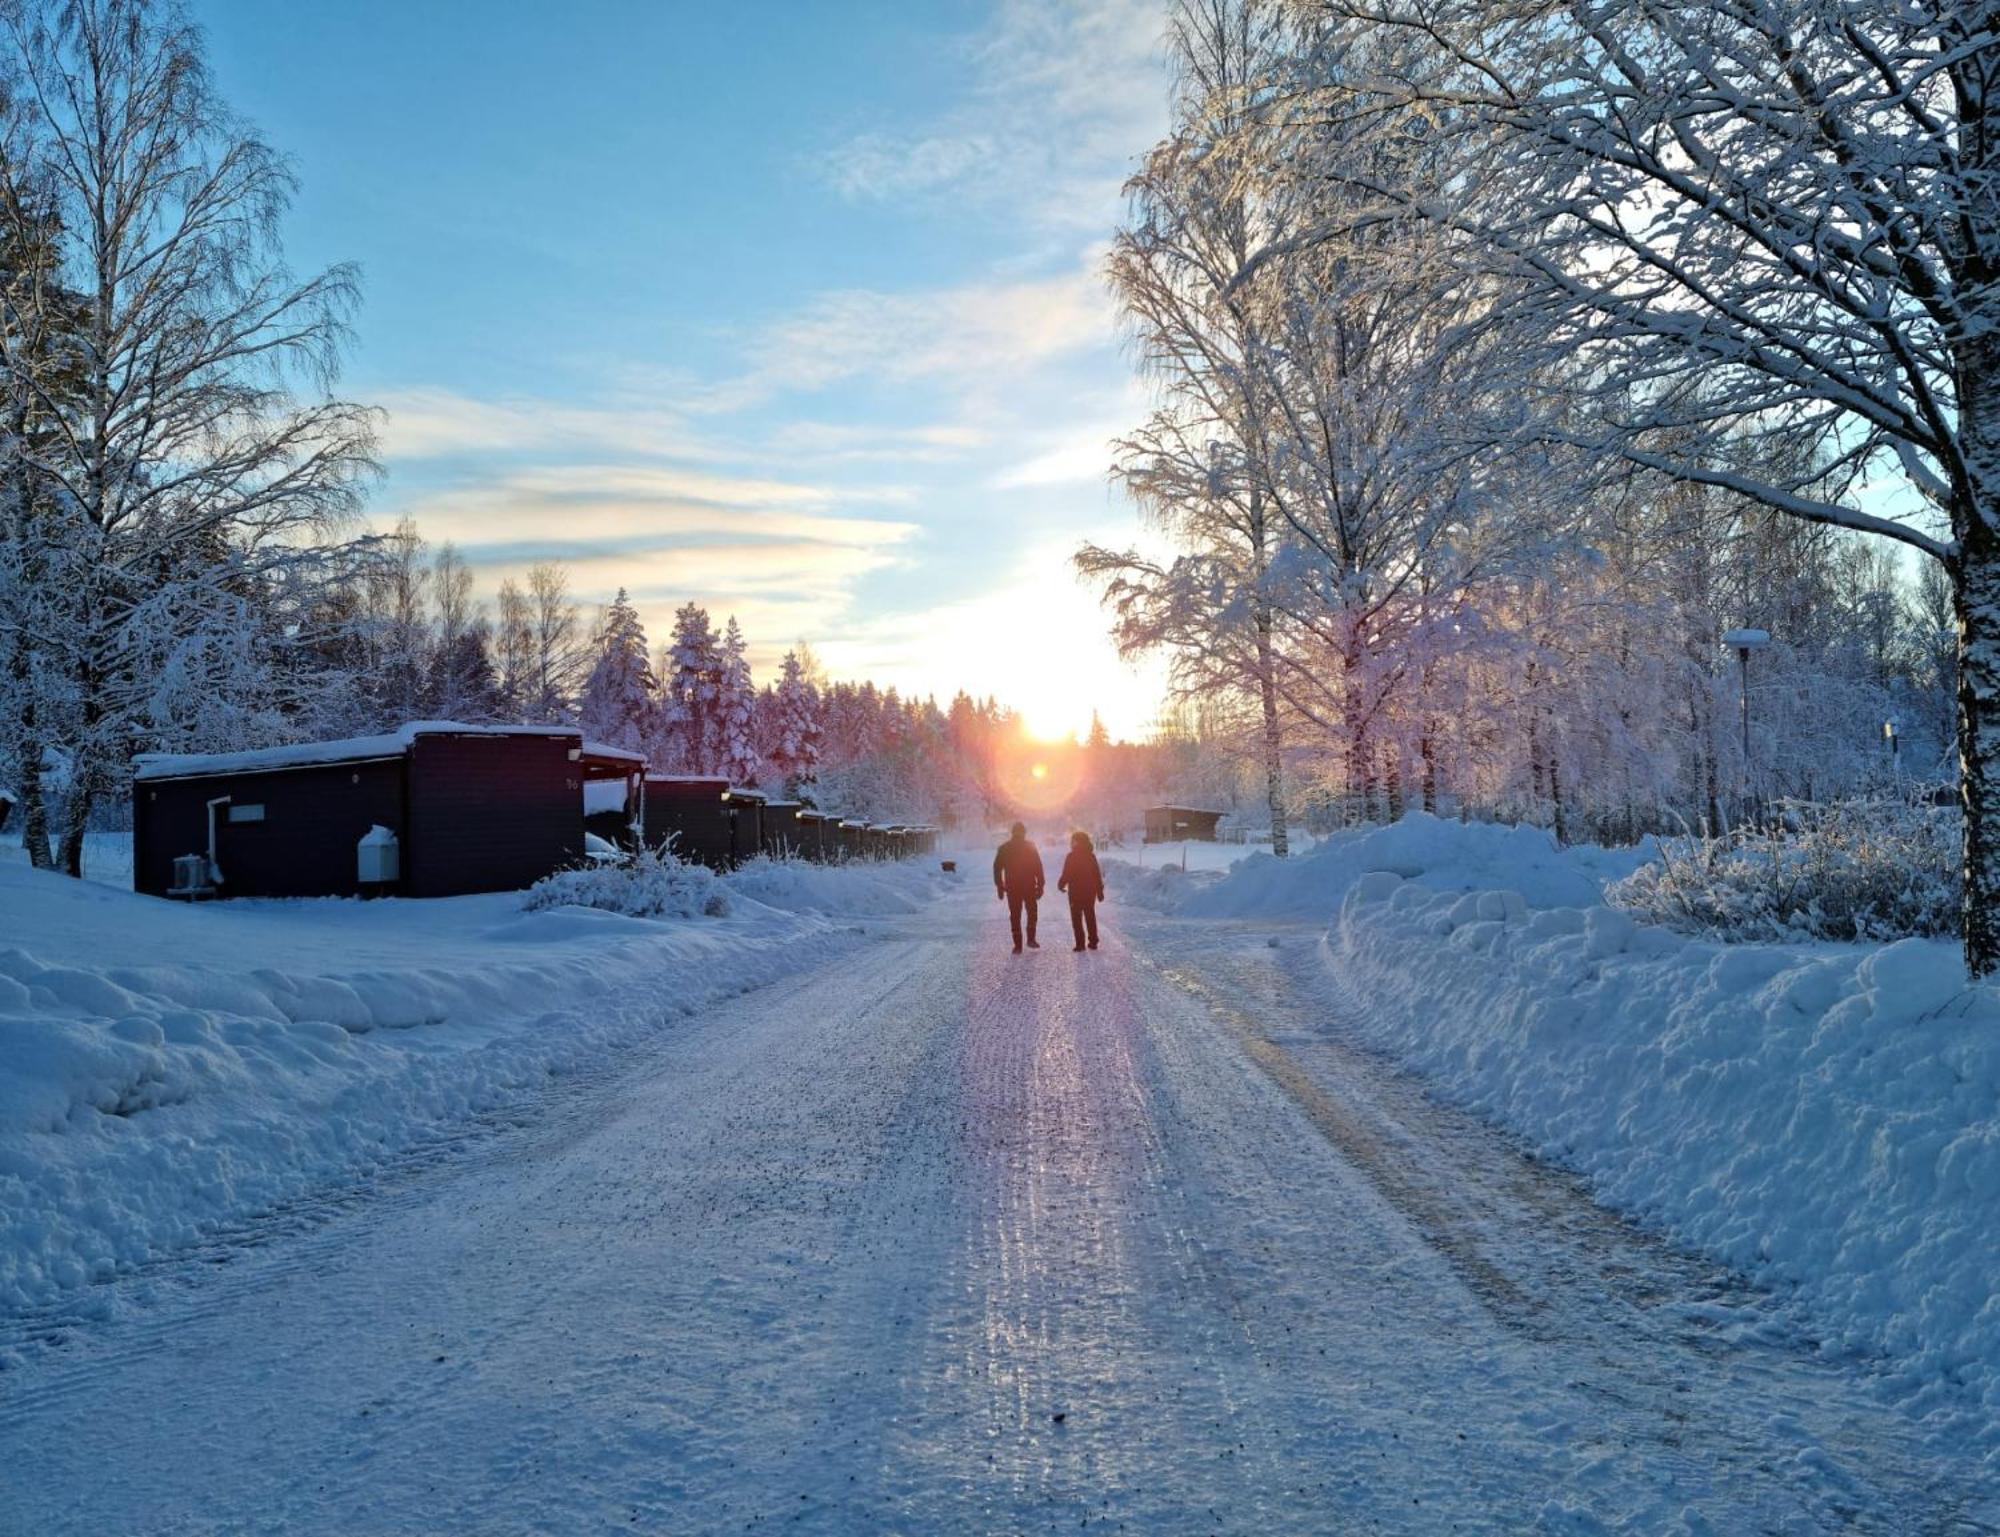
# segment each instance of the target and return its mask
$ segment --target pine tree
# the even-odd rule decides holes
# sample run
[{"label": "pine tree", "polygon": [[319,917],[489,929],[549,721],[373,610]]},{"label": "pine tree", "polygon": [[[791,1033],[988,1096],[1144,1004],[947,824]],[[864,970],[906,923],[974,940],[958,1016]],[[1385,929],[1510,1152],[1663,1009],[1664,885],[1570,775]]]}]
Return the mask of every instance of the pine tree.
[{"label": "pine tree", "polygon": [[720,772],[722,753],[720,719],[722,659],[707,611],[691,601],[676,611],[674,633],[664,658],[664,680],[659,721],[658,756],[662,762],[687,773],[711,774]]},{"label": "pine tree", "polygon": [[783,776],[787,793],[796,794],[802,785],[811,781],[817,769],[821,750],[821,704],[817,689],[809,681],[796,649],[786,653],[772,703],[772,726],[767,751],[772,767]]},{"label": "pine tree", "polygon": [[746,652],[746,644],[736,618],[732,615],[727,621],[720,651],[718,718],[720,760],[717,768],[734,783],[747,784],[754,782],[762,766],[755,739],[756,692]]},{"label": "pine tree", "polygon": [[590,739],[634,751],[645,751],[654,736],[656,719],[656,686],[643,625],[621,587],[600,628],[596,658],[585,685],[580,704],[581,727]]}]

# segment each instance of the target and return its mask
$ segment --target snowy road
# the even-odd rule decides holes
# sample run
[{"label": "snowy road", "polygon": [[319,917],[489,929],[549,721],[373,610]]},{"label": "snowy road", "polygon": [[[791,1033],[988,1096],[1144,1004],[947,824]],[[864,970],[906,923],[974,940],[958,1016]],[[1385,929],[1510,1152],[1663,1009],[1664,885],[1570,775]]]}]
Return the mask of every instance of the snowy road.
[{"label": "snowy road", "polygon": [[418,1162],[365,1199],[334,1203],[118,1288],[109,1319],[0,1321],[20,1365],[0,1376],[0,1532],[716,1532],[780,1526],[811,1532],[998,1533],[1123,1527],[1136,1533],[1989,1531],[1995,1506],[1969,1470],[1927,1464],[1861,1373],[1818,1364],[1765,1301],[1608,1219],[1559,1178],[1316,1026],[1310,935],[1263,940],[1152,919],[1086,958],[1058,945],[1015,959],[977,888],[830,965],[716,1008],[596,1080],[554,1085],[531,1117]]}]

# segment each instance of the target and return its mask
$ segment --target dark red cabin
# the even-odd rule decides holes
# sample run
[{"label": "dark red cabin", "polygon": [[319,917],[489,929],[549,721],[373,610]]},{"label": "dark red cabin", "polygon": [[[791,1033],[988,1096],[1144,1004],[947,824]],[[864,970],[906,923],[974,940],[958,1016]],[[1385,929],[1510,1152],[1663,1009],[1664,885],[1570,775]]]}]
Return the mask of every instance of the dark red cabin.
[{"label": "dark red cabin", "polygon": [[426,897],[523,888],[584,854],[585,782],[623,779],[634,805],[643,762],[639,755],[584,742],[575,729],[422,722],[388,735],[228,754],[140,756],[134,778],[134,887],[152,895],[257,896],[343,896],[378,893]]},{"label": "dark red cabin", "polygon": [[645,781],[645,834],[649,846],[669,846],[680,859],[724,870],[734,863],[733,815],[728,804],[729,780],[720,776],[648,775]]}]

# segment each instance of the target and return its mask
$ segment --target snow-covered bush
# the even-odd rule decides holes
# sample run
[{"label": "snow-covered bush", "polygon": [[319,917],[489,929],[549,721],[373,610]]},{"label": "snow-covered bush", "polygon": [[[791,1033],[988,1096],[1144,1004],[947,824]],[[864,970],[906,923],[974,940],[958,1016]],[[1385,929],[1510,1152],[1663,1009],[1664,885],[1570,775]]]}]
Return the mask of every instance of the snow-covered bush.
[{"label": "snow-covered bush", "polygon": [[1958,812],[1892,796],[1824,803],[1783,803],[1773,827],[1741,829],[1722,839],[1691,837],[1660,840],[1658,857],[1607,889],[1607,900],[1645,920],[1687,932],[1732,939],[1853,941],[1945,936],[1955,932],[1960,896]]},{"label": "snow-covered bush", "polygon": [[702,866],[684,862],[665,849],[647,849],[615,863],[592,862],[557,872],[536,883],[526,894],[523,905],[529,911],[566,906],[590,907],[635,917],[695,918],[728,916],[729,900],[713,872]]}]

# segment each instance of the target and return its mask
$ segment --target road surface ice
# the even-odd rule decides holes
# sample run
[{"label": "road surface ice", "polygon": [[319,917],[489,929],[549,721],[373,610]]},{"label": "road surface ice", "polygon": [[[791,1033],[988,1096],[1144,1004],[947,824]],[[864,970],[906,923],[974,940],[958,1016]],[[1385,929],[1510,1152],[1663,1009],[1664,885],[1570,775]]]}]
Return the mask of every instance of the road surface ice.
[{"label": "road surface ice", "polygon": [[1012,957],[999,910],[975,885],[926,914],[876,924],[876,943],[690,1019],[598,1071],[554,1085],[523,1114],[428,1151],[369,1188],[287,1211],[205,1251],[110,1284],[89,1301],[1,1321],[0,1532],[902,1532],[1962,1532],[1992,1530],[1997,1507],[1976,1463],[1947,1460],[1881,1401],[1863,1365],[1822,1360],[1779,1305],[1621,1225],[1479,1123],[1440,1107],[1326,1025],[1302,987],[1312,940],[1150,919],[1080,957],[1050,927],[1048,948]]}]

